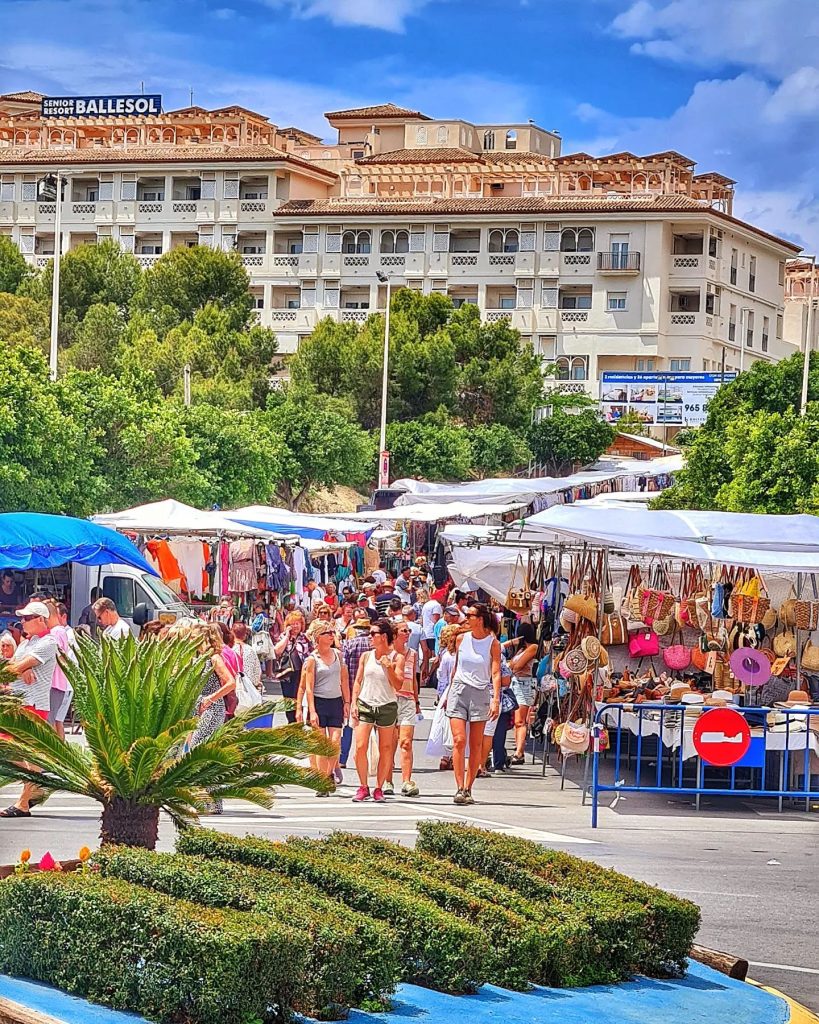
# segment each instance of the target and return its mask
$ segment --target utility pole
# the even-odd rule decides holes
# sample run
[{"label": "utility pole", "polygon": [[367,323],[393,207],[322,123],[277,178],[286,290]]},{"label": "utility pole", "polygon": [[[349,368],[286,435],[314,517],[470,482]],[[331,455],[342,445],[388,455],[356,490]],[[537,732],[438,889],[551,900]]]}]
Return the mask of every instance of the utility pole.
[{"label": "utility pole", "polygon": [[185,407],[191,407],[191,367],[189,363],[184,365],[183,376],[184,402]]},{"label": "utility pole", "polygon": [[59,302],[60,286],[60,271],[62,240],[61,236],[63,172],[57,170],[56,180],[54,246],[50,335],[50,354],[49,359],[51,380],[56,382],[58,369],[57,357],[58,353]]}]

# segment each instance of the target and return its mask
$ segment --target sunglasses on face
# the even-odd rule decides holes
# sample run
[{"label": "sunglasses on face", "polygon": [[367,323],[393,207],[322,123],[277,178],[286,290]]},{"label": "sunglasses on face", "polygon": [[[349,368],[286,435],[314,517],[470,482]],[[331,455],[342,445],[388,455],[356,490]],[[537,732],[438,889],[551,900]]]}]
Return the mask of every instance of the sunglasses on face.
[{"label": "sunglasses on face", "polygon": [[479,617],[477,613],[471,612],[467,612],[465,616],[467,618],[475,618]]},{"label": "sunglasses on face", "polygon": [[25,615],[20,617],[21,621],[25,622],[34,620],[35,619],[42,618],[42,616],[34,615]]},{"label": "sunglasses on face", "polygon": [[372,637],[375,637],[383,635],[380,630],[371,630],[369,635]]}]

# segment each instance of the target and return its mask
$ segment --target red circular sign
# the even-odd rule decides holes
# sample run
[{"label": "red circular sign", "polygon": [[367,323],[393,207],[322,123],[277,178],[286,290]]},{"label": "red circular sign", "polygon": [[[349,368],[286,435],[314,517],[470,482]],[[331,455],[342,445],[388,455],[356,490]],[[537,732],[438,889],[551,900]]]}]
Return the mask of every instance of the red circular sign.
[{"label": "red circular sign", "polygon": [[699,756],[708,764],[720,767],[729,767],[740,761],[749,750],[751,739],[750,729],[745,718],[736,710],[729,708],[713,708],[701,714],[693,728],[693,744]]}]

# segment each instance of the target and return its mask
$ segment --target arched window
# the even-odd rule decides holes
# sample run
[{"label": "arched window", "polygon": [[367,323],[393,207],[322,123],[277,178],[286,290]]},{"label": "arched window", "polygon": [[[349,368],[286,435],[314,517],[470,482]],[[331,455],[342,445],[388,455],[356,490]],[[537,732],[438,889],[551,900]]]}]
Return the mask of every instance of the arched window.
[{"label": "arched window", "polygon": [[442,125],[437,128],[437,142],[439,146],[446,146],[448,142],[448,126]]},{"label": "arched window", "polygon": [[459,177],[454,177],[452,187],[453,195],[459,195],[463,194],[466,190],[465,182],[463,178]]},{"label": "arched window", "polygon": [[582,381],[587,379],[586,361],[584,357],[576,357],[571,360],[571,380]]},{"label": "arched window", "polygon": [[592,229],[586,228],[582,228],[577,233],[577,241],[576,252],[591,252],[594,248],[594,233]]},{"label": "arched window", "polygon": [[587,191],[591,190],[592,184],[591,179],[586,175],[580,175],[577,180],[577,188],[582,191]]},{"label": "arched window", "polygon": [[162,130],[162,141],[167,142],[174,143],[176,139],[176,130],[173,128],[166,128]]},{"label": "arched window", "polygon": [[488,130],[484,133],[483,140],[483,146],[484,150],[493,150],[495,146],[495,134],[493,130]]},{"label": "arched window", "polygon": [[409,236],[408,232],[403,230],[395,232],[395,253],[405,253],[409,252]]},{"label": "arched window", "polygon": [[662,191],[663,186],[661,177],[657,174],[652,174],[649,179],[648,185],[648,189],[652,191]]},{"label": "arched window", "polygon": [[488,241],[488,251],[491,253],[499,253],[503,252],[504,238],[504,231],[500,229],[495,229],[489,232]]},{"label": "arched window", "polygon": [[576,232],[572,229],[567,229],[562,230],[560,242],[560,250],[563,252],[575,252],[577,249],[577,239]]},{"label": "arched window", "polygon": [[416,145],[427,145],[427,131],[426,127],[422,126],[416,129]]},{"label": "arched window", "polygon": [[515,253],[519,251],[519,232],[515,229],[510,229],[505,232],[504,247],[503,251],[507,253]]},{"label": "arched window", "polygon": [[647,187],[646,176],[643,174],[636,174],[632,180],[632,191],[646,191]]},{"label": "arched window", "polygon": [[380,242],[380,252],[389,254],[395,252],[395,232],[389,230],[381,231]]},{"label": "arched window", "polygon": [[371,236],[369,231],[364,230],[360,231],[348,231],[343,234],[342,239],[342,252],[346,254],[369,254],[371,251]]},{"label": "arched window", "polygon": [[505,141],[505,148],[508,150],[515,150],[517,146],[517,132],[513,128],[506,132]]},{"label": "arched window", "polygon": [[555,376],[557,380],[570,380],[570,362],[568,358],[564,357],[560,357],[555,362]]}]

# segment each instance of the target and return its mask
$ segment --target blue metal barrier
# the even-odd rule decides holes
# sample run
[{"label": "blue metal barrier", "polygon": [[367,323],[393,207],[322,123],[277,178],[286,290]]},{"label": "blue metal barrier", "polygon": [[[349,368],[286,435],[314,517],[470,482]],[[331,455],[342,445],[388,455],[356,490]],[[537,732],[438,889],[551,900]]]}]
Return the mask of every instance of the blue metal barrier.
[{"label": "blue metal barrier", "polygon": [[[743,758],[732,767],[720,768],[706,764],[694,751],[692,737],[695,721],[717,709],[695,705],[651,703],[614,703],[597,708],[593,725],[592,806],[592,827],[597,827],[599,795],[606,792],[623,793],[645,792],[695,796],[698,810],[701,795],[715,795],[778,798],[780,811],[785,798],[804,800],[806,810],[811,799],[819,799],[819,770],[812,776],[810,770],[810,752],[819,753],[819,733],[811,731],[810,726],[819,709],[808,706],[791,708],[754,708],[730,707],[745,718],[751,732],[751,746]],[[601,749],[600,737],[604,728],[609,731],[609,753],[613,754],[614,781],[610,784],[601,783],[599,774]],[[623,759],[630,768],[632,756],[632,739],[636,748],[634,782],[624,782]],[[768,768],[778,768],[778,785],[766,786]],[[782,725],[774,727],[768,724],[768,715],[774,711],[785,719]],[[653,740],[657,742],[655,762],[644,769],[644,757],[653,755]],[[685,766],[691,760],[695,767],[693,780],[686,780]],[[706,785],[706,772],[715,784]],[[791,775],[797,775],[792,786]]]}]

